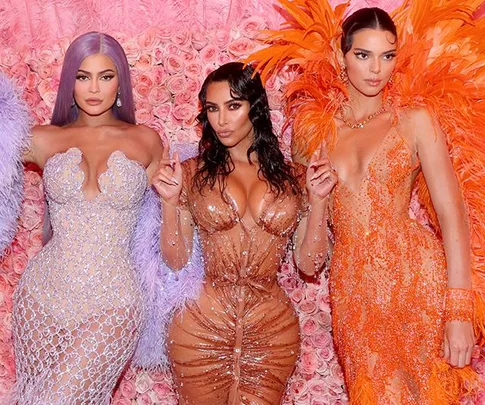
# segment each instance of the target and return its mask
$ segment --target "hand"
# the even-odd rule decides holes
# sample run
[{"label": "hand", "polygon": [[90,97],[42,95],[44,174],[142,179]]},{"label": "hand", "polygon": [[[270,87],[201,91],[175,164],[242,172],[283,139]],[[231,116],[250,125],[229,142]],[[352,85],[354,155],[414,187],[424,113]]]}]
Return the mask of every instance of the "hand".
[{"label": "hand", "polygon": [[309,194],[310,200],[323,200],[328,196],[338,181],[338,177],[336,172],[328,158],[326,147],[326,142],[322,141],[319,149],[312,154],[306,173],[306,187]]},{"label": "hand", "polygon": [[443,359],[452,366],[461,368],[470,364],[475,342],[473,327],[471,322],[466,322],[454,320],[446,323],[445,328],[445,333],[443,347]]},{"label": "hand", "polygon": [[163,153],[157,170],[152,178],[152,183],[162,200],[164,202],[170,205],[177,206],[179,202],[179,199],[182,188],[183,177],[182,176],[182,170],[178,153],[174,154],[173,159],[170,159],[169,147],[167,143],[164,147]]}]

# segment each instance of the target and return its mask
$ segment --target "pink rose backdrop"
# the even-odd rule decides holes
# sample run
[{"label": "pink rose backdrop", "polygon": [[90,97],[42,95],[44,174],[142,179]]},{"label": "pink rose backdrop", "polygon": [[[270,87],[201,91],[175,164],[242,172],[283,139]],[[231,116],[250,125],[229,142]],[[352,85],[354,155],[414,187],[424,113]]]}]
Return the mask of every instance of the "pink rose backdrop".
[{"label": "pink rose backdrop", "polygon": [[[48,123],[53,109],[64,54],[73,37],[93,29],[109,33],[119,40],[126,52],[131,67],[138,122],[154,128],[172,144],[196,143],[199,138],[195,120],[197,112],[197,94],[205,76],[223,63],[241,58],[260,46],[257,40],[258,31],[265,28],[276,28],[282,19],[272,2],[255,0],[198,2],[164,1],[51,1],[47,7],[40,1],[19,2],[13,1],[5,7],[0,7],[0,68],[16,81],[29,105],[36,123]],[[344,404],[348,402],[341,371],[332,344],[330,308],[326,275],[322,274],[317,283],[308,283],[300,278],[291,265],[284,264],[279,275],[280,284],[291,298],[300,317],[302,351],[296,370],[288,385],[284,404],[316,405],[325,404]],[[13,291],[28,261],[41,247],[41,232],[44,201],[40,174],[29,167],[25,178],[25,198],[18,234],[0,265],[0,404],[14,384],[15,375],[11,337],[11,312]],[[114,404],[177,404],[169,369],[151,373],[128,367],[114,395]],[[292,78],[288,72],[270,78],[266,85],[276,131],[279,135],[285,118],[282,111],[282,97],[284,86]],[[368,1],[352,2],[352,8],[376,4],[391,11],[400,2],[396,1]],[[473,365],[485,376],[485,360],[476,352]],[[485,403],[485,395],[481,394],[474,398],[463,399],[463,403]],[[289,133],[280,136],[282,149],[288,154]],[[421,213],[418,207],[414,207],[419,219]]]}]

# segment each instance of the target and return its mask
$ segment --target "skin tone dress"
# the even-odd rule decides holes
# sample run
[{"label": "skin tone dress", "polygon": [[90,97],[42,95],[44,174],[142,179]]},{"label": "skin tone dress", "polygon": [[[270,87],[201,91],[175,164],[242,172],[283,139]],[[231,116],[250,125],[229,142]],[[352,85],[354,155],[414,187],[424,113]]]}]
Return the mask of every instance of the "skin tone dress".
[{"label": "skin tone dress", "polygon": [[[289,300],[277,284],[276,273],[284,256],[288,242],[306,206],[304,195],[284,193],[277,197],[270,193],[266,194],[262,212],[254,222],[249,223],[240,217],[237,207],[227,188],[223,194],[216,188],[205,187],[202,193],[191,187],[193,174],[189,163],[185,161],[182,165],[184,176],[184,187],[181,197],[181,209],[189,211],[198,228],[204,256],[206,277],[199,299],[193,301],[183,310],[176,314],[169,331],[169,353],[181,404],[279,404],[284,393],[286,382],[293,370],[299,353],[299,332],[298,319]],[[305,179],[303,169],[301,177]]]},{"label": "skin tone dress", "polygon": [[447,281],[444,253],[442,245],[432,233],[409,217],[408,211],[413,183],[420,170],[420,163],[416,153],[402,138],[397,127],[391,127],[370,162],[358,190],[352,190],[340,178],[331,196],[331,217],[335,239],[330,275],[330,285],[335,345],[344,370],[347,386],[353,403],[391,404],[428,404],[440,397],[434,389],[440,386],[440,366],[443,362],[439,355],[443,333],[443,299]]},{"label": "skin tone dress", "polygon": [[120,151],[113,152],[107,162],[107,170],[98,179],[100,194],[88,201],[83,192],[84,174],[80,166],[84,156],[78,148],[71,148],[67,152],[56,154],[48,160],[44,168],[44,184],[54,236],[44,248],[30,263],[22,277],[14,297],[13,328],[17,376],[16,399],[19,405],[50,404],[107,404],[117,380],[135,348],[146,311],[137,275],[130,257],[130,244],[147,186],[146,169],[137,162],[130,160]]}]

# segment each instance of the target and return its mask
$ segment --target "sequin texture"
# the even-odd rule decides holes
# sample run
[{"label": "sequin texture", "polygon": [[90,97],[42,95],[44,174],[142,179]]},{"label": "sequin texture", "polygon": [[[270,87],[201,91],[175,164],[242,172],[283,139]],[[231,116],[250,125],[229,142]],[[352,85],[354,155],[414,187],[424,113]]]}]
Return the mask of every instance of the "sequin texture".
[{"label": "sequin texture", "polygon": [[439,385],[435,372],[437,364],[442,362],[439,352],[443,336],[443,299],[447,280],[443,246],[433,234],[409,217],[408,212],[413,184],[420,167],[416,151],[411,150],[400,135],[398,127],[392,127],[373,157],[358,190],[352,190],[343,181],[339,181],[332,195],[331,221],[335,232],[335,244],[331,268],[330,287],[335,344],[344,372],[352,403],[395,404],[433,404],[431,389]]},{"label": "sequin texture", "polygon": [[[279,404],[284,392],[286,381],[293,371],[299,351],[299,332],[298,319],[289,300],[277,283],[276,274],[285,253],[289,238],[296,227],[300,213],[304,210],[305,202],[303,196],[284,193],[277,198],[269,192],[266,196],[264,208],[255,224],[247,224],[239,215],[234,201],[227,191],[223,197],[218,189],[205,188],[202,193],[185,186],[191,182],[190,164],[184,163],[184,187],[182,208],[189,210],[198,227],[203,249],[206,273],[205,283],[199,299],[190,303],[185,309],[177,313],[169,331],[169,352],[181,404]],[[304,170],[301,176],[304,180]]]},{"label": "sequin texture", "polygon": [[107,162],[107,171],[98,178],[100,193],[90,200],[86,199],[83,191],[84,173],[79,166],[83,158],[80,149],[72,148],[66,152],[54,155],[45,165],[43,177],[54,236],[40,253],[30,262],[20,281],[14,297],[13,320],[14,345],[18,383],[16,389],[18,405],[51,404],[107,404],[118,378],[134,350],[146,311],[136,273],[129,254],[129,246],[147,184],[145,169],[138,163],[129,159],[120,151],[113,152]]}]

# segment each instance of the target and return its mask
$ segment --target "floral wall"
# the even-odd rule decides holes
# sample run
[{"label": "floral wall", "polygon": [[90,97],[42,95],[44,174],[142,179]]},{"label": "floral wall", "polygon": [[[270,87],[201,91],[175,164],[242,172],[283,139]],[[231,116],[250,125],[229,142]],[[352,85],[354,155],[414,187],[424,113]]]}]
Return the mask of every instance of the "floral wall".
[{"label": "floral wall", "polygon": [[[152,127],[173,144],[198,142],[199,135],[195,121],[197,110],[197,94],[206,75],[225,62],[240,59],[261,46],[257,39],[261,29],[278,27],[283,19],[274,3],[268,0],[212,1],[132,1],[106,0],[102,2],[83,0],[51,1],[46,5],[40,0],[22,2],[6,0],[0,7],[0,69],[16,82],[31,109],[34,123],[48,123],[53,109],[64,54],[71,40],[79,34],[92,30],[107,32],[117,38],[125,50],[131,67],[138,122]],[[288,385],[284,403],[301,405],[346,404],[348,400],[339,366],[332,344],[330,312],[326,274],[322,274],[316,283],[308,283],[300,278],[290,264],[284,264],[279,275],[280,284],[292,300],[300,318],[302,349],[297,368]],[[41,176],[36,167],[28,166],[25,178],[25,199],[17,236],[0,263],[0,404],[3,404],[15,381],[11,331],[12,293],[28,261],[41,247],[41,232],[44,203]],[[114,404],[177,404],[170,371],[147,372],[128,367],[114,395]],[[280,134],[284,118],[282,111],[282,96],[285,84],[291,79],[291,74],[283,72],[266,83],[275,131],[280,135],[282,149],[287,153],[291,134]],[[391,11],[400,1],[376,1],[352,1],[350,9],[378,5]],[[473,365],[485,375],[485,362],[477,351]],[[462,403],[485,403],[485,395],[480,394],[476,397],[464,399]]]}]

